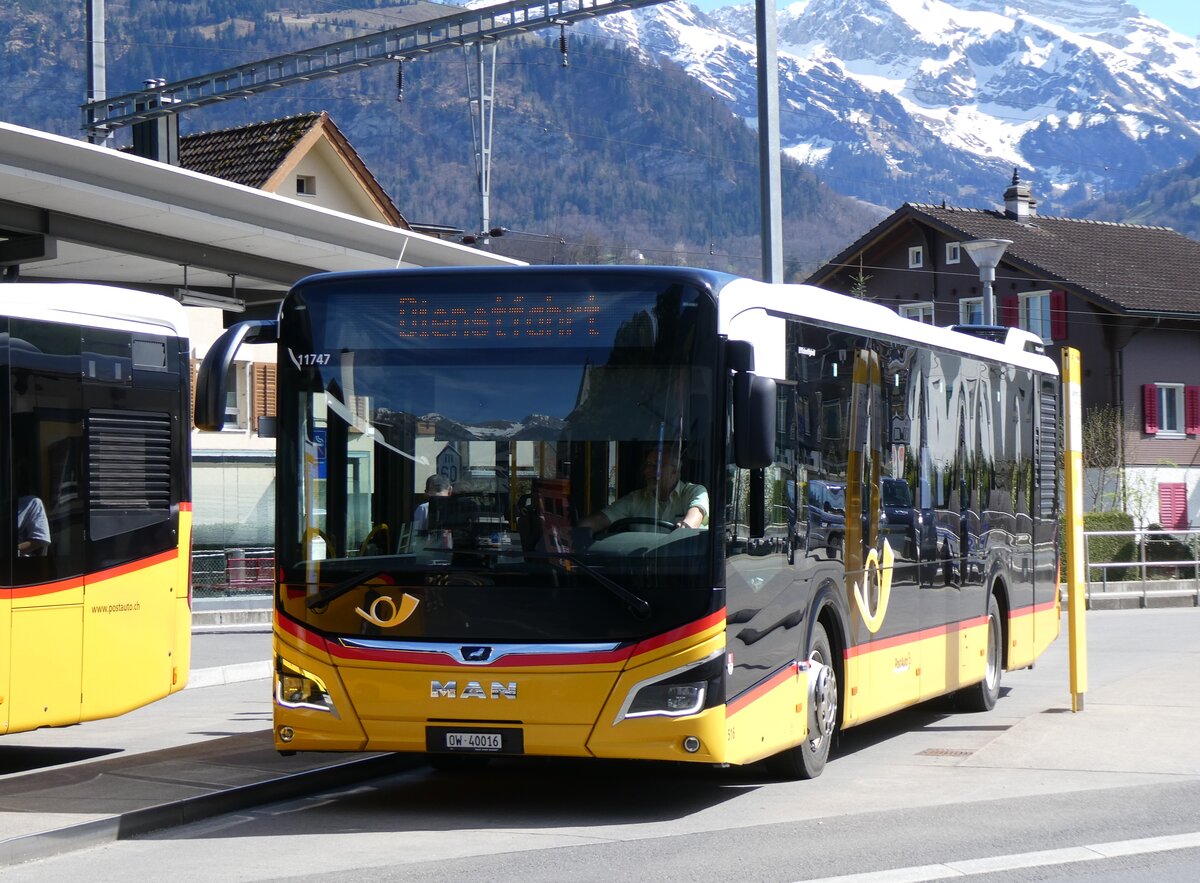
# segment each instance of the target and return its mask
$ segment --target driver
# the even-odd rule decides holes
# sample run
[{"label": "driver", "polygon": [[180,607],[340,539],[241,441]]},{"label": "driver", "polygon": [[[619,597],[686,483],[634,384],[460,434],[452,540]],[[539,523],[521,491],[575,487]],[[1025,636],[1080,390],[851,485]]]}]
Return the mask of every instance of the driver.
[{"label": "driver", "polygon": [[581,519],[580,525],[601,533],[619,520],[632,518],[671,522],[678,528],[699,528],[708,524],[709,500],[706,489],[701,485],[683,482],[679,477],[682,451],[652,448],[644,456],[643,470],[646,486],[619,499],[601,511]]}]

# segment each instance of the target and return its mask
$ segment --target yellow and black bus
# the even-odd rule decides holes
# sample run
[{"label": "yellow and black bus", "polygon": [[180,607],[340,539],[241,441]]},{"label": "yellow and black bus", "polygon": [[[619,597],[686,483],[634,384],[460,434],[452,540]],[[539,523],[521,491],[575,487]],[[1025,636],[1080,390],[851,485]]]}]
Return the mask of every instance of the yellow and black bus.
[{"label": "yellow and black bus", "polygon": [[783,775],[819,775],[838,731],[931,697],[956,693],[969,708],[988,709],[998,700],[1001,671],[1029,666],[1057,635],[1058,375],[1037,337],[1012,328],[971,335],[904,320],[885,308],[805,286],[774,286],[700,270],[633,267],[530,267],[495,269],[440,269],[319,275],[298,282],[282,303],[277,321],[235,326],[210,352],[198,382],[197,425],[220,427],[223,377],[239,342],[277,340],[279,348],[275,737],[278,750],[425,752],[436,762],[457,756],[548,755],[745,763],[766,759]]},{"label": "yellow and black bus", "polygon": [[100,285],[0,283],[0,530],[6,552],[0,568],[0,732],[13,733],[120,715],[185,687],[190,666],[191,602],[189,591],[191,518],[188,339],[182,306],[164,297]]}]

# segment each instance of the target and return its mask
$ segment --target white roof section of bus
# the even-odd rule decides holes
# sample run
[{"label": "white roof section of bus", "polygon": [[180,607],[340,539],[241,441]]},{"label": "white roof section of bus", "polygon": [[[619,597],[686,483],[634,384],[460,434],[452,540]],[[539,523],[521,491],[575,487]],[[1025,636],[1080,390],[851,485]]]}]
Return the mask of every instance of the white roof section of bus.
[{"label": "white roof section of bus", "polygon": [[[869,334],[925,346],[955,351],[994,361],[1007,363],[1058,376],[1058,368],[1049,357],[1025,351],[1025,341],[1039,341],[1034,335],[1015,329],[1009,331],[1007,342],[1003,344],[904,318],[882,305],[835,293],[810,285],[773,285],[746,279],[735,279],[719,291],[719,333],[755,344],[758,335],[782,342],[782,325],[778,317],[793,316],[848,330],[860,330]],[[781,344],[760,356],[756,345],[756,373],[784,379],[783,368],[770,353],[784,349]]]},{"label": "white roof section of bus", "polygon": [[188,338],[188,327],[185,308],[178,302],[165,296],[111,286],[81,283],[0,283],[0,316],[13,317],[116,330],[150,333]]},{"label": "white roof section of bus", "polygon": [[[236,278],[238,288],[285,290],[297,279],[312,272],[442,266],[496,266],[522,263],[501,256],[345,214],[88,143],[0,122],[0,198],[21,209],[47,212],[44,233],[57,240],[57,258],[21,264],[21,278],[50,278],[178,287],[183,285],[183,263],[188,263],[188,286],[230,288],[229,267],[204,267],[204,248],[244,261],[246,271]],[[87,221],[106,228],[107,238],[87,239]],[[162,249],[163,239],[179,243],[180,254],[147,254]],[[124,229],[132,233],[127,242],[111,240]],[[138,237],[144,234],[147,247],[139,250]],[[7,217],[0,226],[14,226]]]}]

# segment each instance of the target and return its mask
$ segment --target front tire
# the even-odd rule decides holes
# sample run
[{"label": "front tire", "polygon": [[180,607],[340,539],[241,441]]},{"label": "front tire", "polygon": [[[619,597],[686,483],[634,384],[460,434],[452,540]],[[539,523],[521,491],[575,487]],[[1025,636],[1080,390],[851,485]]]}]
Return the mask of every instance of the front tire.
[{"label": "front tire", "polygon": [[838,672],[827,633],[823,625],[818,622],[814,626],[808,657],[810,663],[817,663],[827,667],[828,675],[815,696],[810,693],[805,704],[806,713],[811,718],[809,704],[816,704],[816,716],[821,723],[819,732],[810,731],[801,744],[785,750],[767,760],[767,765],[771,773],[777,777],[789,779],[813,779],[821,774],[829,757],[832,743],[837,731],[838,711]]},{"label": "front tire", "polygon": [[993,593],[989,598],[987,621],[987,634],[986,667],[984,679],[979,683],[958,692],[957,698],[960,705],[964,710],[978,712],[991,711],[999,698],[1001,676],[1003,667],[1003,633],[999,605],[996,597]]}]

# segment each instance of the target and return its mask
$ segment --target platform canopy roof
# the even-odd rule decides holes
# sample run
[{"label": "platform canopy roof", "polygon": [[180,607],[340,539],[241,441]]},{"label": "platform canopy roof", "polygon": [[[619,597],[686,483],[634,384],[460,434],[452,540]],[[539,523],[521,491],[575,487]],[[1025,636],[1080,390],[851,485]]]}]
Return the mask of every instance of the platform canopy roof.
[{"label": "platform canopy roof", "polygon": [[381,224],[88,143],[0,122],[0,271],[27,281],[72,280],[112,283],[167,293],[186,291],[236,295],[249,305],[277,301],[294,281],[316,272],[404,267],[506,265],[518,261],[401,228]]}]

